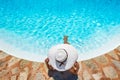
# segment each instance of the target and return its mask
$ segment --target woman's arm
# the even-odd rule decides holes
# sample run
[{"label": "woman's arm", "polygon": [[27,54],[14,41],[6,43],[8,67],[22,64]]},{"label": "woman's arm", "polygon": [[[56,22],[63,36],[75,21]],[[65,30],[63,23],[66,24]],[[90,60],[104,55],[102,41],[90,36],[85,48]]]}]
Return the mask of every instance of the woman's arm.
[{"label": "woman's arm", "polygon": [[79,70],[79,63],[77,62],[75,62],[74,65],[70,70],[70,72],[74,73],[72,74],[77,74]]},{"label": "woman's arm", "polygon": [[76,73],[77,72],[79,71],[79,63],[76,61],[74,65]]},{"label": "woman's arm", "polygon": [[45,61],[46,65],[49,70],[54,70],[52,66],[50,65],[49,64],[49,58],[46,58]]}]

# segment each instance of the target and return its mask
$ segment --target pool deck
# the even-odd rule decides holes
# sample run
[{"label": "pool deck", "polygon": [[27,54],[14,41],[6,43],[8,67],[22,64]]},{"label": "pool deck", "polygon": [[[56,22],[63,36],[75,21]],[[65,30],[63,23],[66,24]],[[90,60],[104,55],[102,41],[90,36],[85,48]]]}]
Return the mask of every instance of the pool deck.
[{"label": "pool deck", "polygon": [[[18,58],[15,57],[5,53],[6,52],[0,51],[0,80],[53,80],[53,78],[52,77],[48,77],[47,73],[48,71],[48,70],[45,64],[44,63],[34,62]],[[77,80],[120,80],[120,46],[115,49],[109,52],[110,53],[104,53],[106,54],[87,60],[86,60],[79,62],[81,67],[78,73],[78,75],[79,79]]]}]

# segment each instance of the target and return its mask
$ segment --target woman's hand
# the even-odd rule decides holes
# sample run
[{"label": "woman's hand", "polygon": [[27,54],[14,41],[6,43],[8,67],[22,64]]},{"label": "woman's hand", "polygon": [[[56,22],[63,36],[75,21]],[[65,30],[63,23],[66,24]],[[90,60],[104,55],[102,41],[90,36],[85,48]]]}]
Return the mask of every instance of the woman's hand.
[{"label": "woman's hand", "polygon": [[46,58],[45,61],[47,64],[49,62],[49,58]]},{"label": "woman's hand", "polygon": [[75,68],[79,69],[79,63],[76,61],[74,64],[74,66]]}]

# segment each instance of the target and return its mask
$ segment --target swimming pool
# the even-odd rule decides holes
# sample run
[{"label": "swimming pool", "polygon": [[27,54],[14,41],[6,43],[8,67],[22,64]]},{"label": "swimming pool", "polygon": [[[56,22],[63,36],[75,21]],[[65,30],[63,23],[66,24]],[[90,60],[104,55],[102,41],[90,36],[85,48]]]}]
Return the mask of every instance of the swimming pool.
[{"label": "swimming pool", "polygon": [[90,1],[92,0],[59,0],[27,0],[0,0],[0,50],[2,50],[8,53],[17,57],[24,58],[29,60],[38,61],[43,61],[47,55],[49,48],[57,44],[59,44],[63,43],[63,36],[65,35],[69,36],[69,43],[75,47],[78,50],[79,54],[79,60],[83,60],[97,56],[98,56],[107,52],[113,49],[119,45],[120,43],[120,0],[93,0],[93,2]]}]

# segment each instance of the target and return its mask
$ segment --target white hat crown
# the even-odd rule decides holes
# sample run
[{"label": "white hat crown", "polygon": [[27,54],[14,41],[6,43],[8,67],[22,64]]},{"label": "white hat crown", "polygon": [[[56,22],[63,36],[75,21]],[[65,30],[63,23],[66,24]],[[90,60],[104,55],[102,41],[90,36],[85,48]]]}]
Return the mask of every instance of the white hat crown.
[{"label": "white hat crown", "polygon": [[60,62],[61,62],[65,61],[67,57],[67,53],[62,49],[60,49],[60,51],[59,49],[55,55],[55,59]]}]

